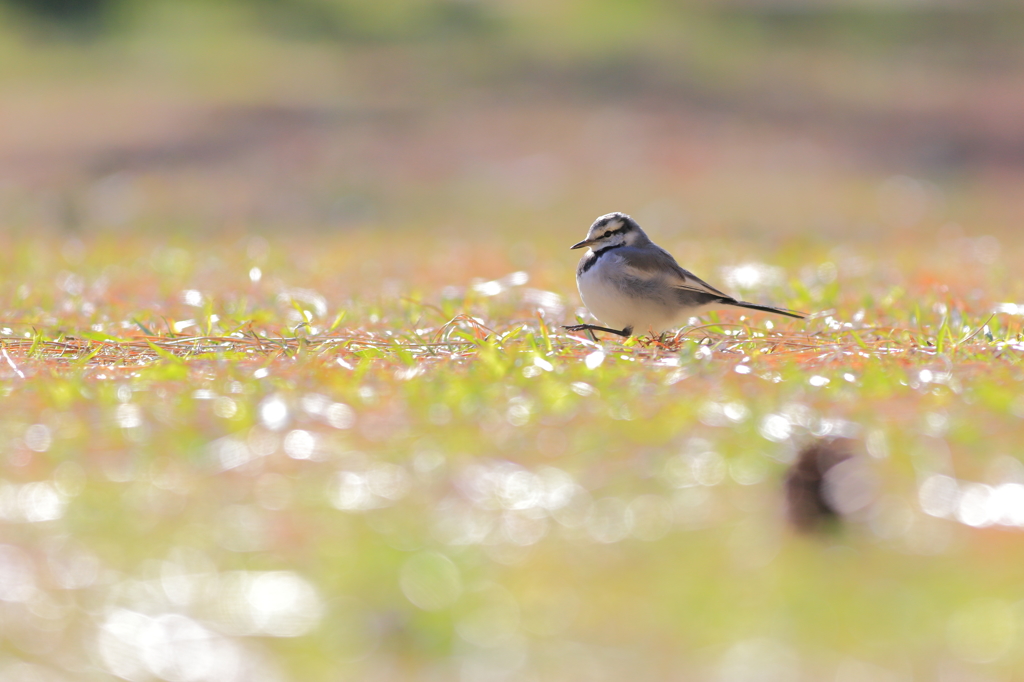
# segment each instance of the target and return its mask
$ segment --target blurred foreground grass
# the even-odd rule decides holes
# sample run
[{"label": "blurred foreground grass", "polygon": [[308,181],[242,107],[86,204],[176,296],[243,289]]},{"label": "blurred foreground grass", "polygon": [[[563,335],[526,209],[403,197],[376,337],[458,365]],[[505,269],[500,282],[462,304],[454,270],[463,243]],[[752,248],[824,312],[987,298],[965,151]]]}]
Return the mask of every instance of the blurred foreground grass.
[{"label": "blurred foreground grass", "polygon": [[[1022,326],[1020,285],[995,285],[1022,247],[945,232],[929,254],[902,252],[892,242],[822,253],[813,246],[788,248],[784,262],[740,239],[665,243],[692,254],[693,269],[745,296],[819,313],[806,322],[729,316],[660,345],[609,340],[597,344],[559,331],[577,310],[568,251],[578,229],[539,239],[529,268],[515,267],[510,240],[445,242],[397,232],[405,247],[394,255],[395,234],[353,231],[338,237],[212,239],[203,247],[146,238],[40,237],[5,241],[0,288],[0,435],[5,445],[0,480],[0,601],[5,679],[326,680],[340,679],[707,680],[1010,679],[1024,662],[1024,599],[1017,573],[1022,556]],[[799,445],[824,434],[854,436],[864,444],[869,504],[856,508],[839,534],[802,537],[784,525],[780,478]]]}]

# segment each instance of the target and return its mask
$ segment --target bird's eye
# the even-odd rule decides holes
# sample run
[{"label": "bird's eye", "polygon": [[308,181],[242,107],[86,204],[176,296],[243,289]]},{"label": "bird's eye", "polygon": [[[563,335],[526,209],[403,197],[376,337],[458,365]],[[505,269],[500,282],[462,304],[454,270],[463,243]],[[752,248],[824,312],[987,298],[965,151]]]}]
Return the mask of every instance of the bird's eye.
[{"label": "bird's eye", "polygon": [[602,237],[602,238],[606,238],[610,237],[612,233],[610,232],[606,232]]}]

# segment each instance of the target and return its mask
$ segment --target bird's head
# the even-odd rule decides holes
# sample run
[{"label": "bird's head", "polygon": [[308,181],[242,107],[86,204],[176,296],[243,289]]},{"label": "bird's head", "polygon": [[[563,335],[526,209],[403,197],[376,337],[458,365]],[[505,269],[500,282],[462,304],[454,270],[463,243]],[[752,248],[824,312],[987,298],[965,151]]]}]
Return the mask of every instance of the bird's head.
[{"label": "bird's head", "polygon": [[623,213],[615,212],[599,217],[590,227],[586,238],[570,248],[575,249],[589,247],[596,251],[615,246],[633,246],[649,241],[646,235],[635,220]]}]

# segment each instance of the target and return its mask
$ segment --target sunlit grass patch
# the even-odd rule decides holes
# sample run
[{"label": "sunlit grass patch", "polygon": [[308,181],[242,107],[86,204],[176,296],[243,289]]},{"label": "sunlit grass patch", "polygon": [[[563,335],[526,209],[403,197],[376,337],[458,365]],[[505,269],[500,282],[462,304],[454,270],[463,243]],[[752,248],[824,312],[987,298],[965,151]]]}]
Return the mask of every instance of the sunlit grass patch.
[{"label": "sunlit grass patch", "polygon": [[[437,327],[386,329],[389,320],[370,329],[344,329],[342,312],[328,329],[319,329],[305,322],[274,333],[259,332],[250,322],[224,335],[156,334],[136,319],[122,325],[129,332],[118,337],[98,330],[49,335],[36,328],[19,338],[7,327],[0,337],[8,367],[23,375],[14,358],[34,369],[103,366],[111,368],[145,367],[159,361],[211,360],[270,363],[281,358],[315,357],[334,360],[346,368],[365,360],[379,368],[394,365],[414,374],[451,361],[504,370],[524,364],[550,371],[551,363],[543,358],[583,361],[590,370],[600,365],[606,355],[618,349],[628,361],[674,365],[715,356],[742,360],[737,373],[748,374],[752,366],[792,362],[806,369],[851,361],[927,362],[935,357],[949,363],[1002,361],[1016,364],[1023,342],[1021,325],[992,313],[973,326],[962,321],[956,331],[946,315],[935,324],[912,328],[870,326],[863,322],[863,310],[856,315],[857,322],[843,322],[833,314],[815,314],[803,325],[814,330],[777,329],[770,321],[761,329],[746,323],[719,322],[690,326],[660,337],[638,336],[624,341],[601,333],[602,340],[582,334],[569,334],[545,320],[540,309],[530,318],[528,301],[521,301],[516,315],[524,321],[513,324],[462,314]],[[175,329],[219,326],[220,318],[214,314],[209,322],[167,323]],[[926,375],[938,379],[943,372]]]},{"label": "sunlit grass patch", "polygon": [[[257,668],[295,679],[333,679],[339,674],[427,680],[435,672],[564,677],[583,668],[655,680],[668,668],[709,680],[756,663],[782,672],[910,666],[933,672],[935,648],[962,664],[1011,671],[1023,660],[1011,641],[1024,471],[1016,454],[1023,411],[1021,318],[1014,308],[969,297],[976,280],[948,290],[922,287],[902,296],[894,281],[818,271],[759,283],[752,294],[813,313],[806,321],[716,315],[664,338],[591,338],[560,329],[581,314],[571,289],[571,265],[543,260],[526,272],[497,260],[464,281],[430,269],[406,271],[406,279],[336,268],[359,260],[326,240],[313,249],[167,251],[149,244],[93,252],[74,262],[16,263],[0,298],[0,437],[6,445],[0,477],[0,595],[17,656],[49,670],[48,653],[78,641],[58,666],[97,665],[107,676],[258,680]],[[870,503],[851,512],[832,536],[802,538],[785,524],[782,479],[803,444],[831,436],[851,438],[870,478]],[[984,619],[1000,624],[984,642],[971,629]]]}]

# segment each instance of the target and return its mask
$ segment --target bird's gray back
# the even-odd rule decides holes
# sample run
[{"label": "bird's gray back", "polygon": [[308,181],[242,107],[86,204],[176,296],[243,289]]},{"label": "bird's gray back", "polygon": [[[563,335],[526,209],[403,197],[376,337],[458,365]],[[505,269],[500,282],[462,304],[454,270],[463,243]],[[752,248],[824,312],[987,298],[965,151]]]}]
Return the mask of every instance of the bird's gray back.
[{"label": "bird's gray back", "polygon": [[678,264],[672,255],[657,245],[650,243],[643,248],[625,247],[618,250],[620,255],[625,261],[628,266],[647,272],[656,273],[666,273],[666,278],[670,280],[679,280],[673,285],[691,288],[701,288],[710,293],[729,298],[726,294],[712,286]]}]

